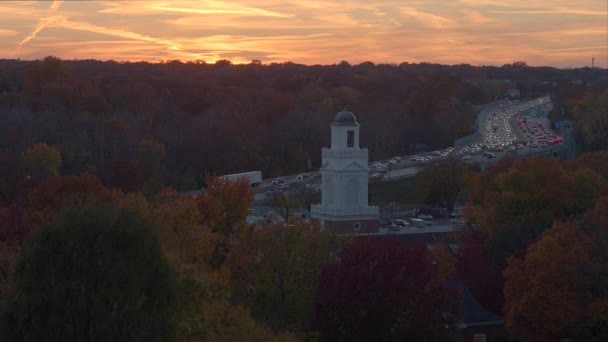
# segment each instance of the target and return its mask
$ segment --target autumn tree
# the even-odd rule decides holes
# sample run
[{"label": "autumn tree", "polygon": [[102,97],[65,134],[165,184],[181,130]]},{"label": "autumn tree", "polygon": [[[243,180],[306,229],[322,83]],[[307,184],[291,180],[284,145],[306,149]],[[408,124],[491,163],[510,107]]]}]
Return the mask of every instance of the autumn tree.
[{"label": "autumn tree", "polygon": [[434,261],[437,265],[437,269],[439,277],[443,279],[454,279],[456,275],[456,263],[457,261],[455,253],[452,250],[447,242],[442,241],[432,245],[431,251]]},{"label": "autumn tree", "polygon": [[363,341],[383,340],[452,341],[455,333],[459,315],[459,296],[438,279],[433,269],[431,255],[424,243],[407,248],[395,237],[377,239],[368,237],[355,240],[353,245],[347,248],[340,254],[338,261],[325,267],[322,272],[315,304],[315,326],[327,340],[359,340]]},{"label": "autumn tree", "polygon": [[[154,199],[152,206],[153,215],[160,225],[160,233],[163,249],[169,261],[176,270],[180,284],[180,296],[182,304],[182,313],[177,332],[179,341],[228,340],[236,340],[246,338],[251,340],[270,341],[274,340],[289,341],[293,337],[289,334],[275,334],[257,321],[246,307],[231,300],[232,279],[231,268],[225,266],[215,270],[210,264],[214,254],[215,243],[220,237],[220,233],[212,232],[210,228],[203,224],[197,201],[189,196],[183,196],[170,189],[164,189]],[[232,260],[240,247],[230,255]]]},{"label": "autumn tree", "polygon": [[524,258],[511,257],[505,272],[505,326],[515,335],[530,340],[558,340],[562,338],[591,341],[604,341],[608,336],[608,294],[606,290],[608,283],[608,252],[605,248],[608,244],[608,198],[603,197],[594,209],[590,211],[579,221],[562,223],[555,223],[551,229],[547,230],[539,241],[529,246]]},{"label": "autumn tree", "polygon": [[35,231],[17,262],[13,279],[15,292],[2,315],[2,328],[3,340],[20,341],[37,340],[54,341],[77,340],[132,340],[165,341],[173,339],[177,316],[177,286],[174,273],[162,254],[158,238],[152,223],[140,217],[131,210],[106,208],[86,208],[67,212],[58,222]]},{"label": "autumn tree", "polygon": [[601,175],[604,179],[608,180],[608,151],[596,151],[594,152],[590,152],[584,153],[579,156],[574,160],[566,161],[565,168],[570,170],[589,169]]},{"label": "autumn tree", "polygon": [[495,313],[502,313],[503,299],[503,289],[502,268],[491,258],[484,251],[484,245],[487,239],[487,234],[474,228],[472,228],[457,233],[456,238],[458,245],[455,266],[456,278],[463,280],[465,284],[471,291],[483,307]]},{"label": "autumn tree", "polygon": [[87,204],[109,204],[117,201],[122,197],[122,193],[118,191],[109,189],[103,185],[97,177],[91,174],[84,174],[79,176],[61,176],[48,178],[42,182],[29,193],[27,197],[27,210],[30,221],[34,227],[36,227],[53,222],[54,219],[60,215],[62,211],[68,208],[75,208],[83,206]]},{"label": "autumn tree", "polygon": [[250,187],[249,182],[245,180],[229,181],[221,177],[215,177],[211,176],[206,179],[207,186],[204,192],[197,197],[198,206],[201,213],[201,221],[214,232],[219,234],[219,239],[215,241],[214,256],[211,262],[215,267],[219,267],[224,261],[230,253],[230,249],[231,241],[238,239],[238,235],[244,232],[248,226],[246,220],[256,192]]},{"label": "autumn tree", "polygon": [[233,274],[237,287],[237,297],[248,305],[257,319],[280,331],[291,331],[306,332],[310,329],[313,313],[313,304],[322,267],[329,263],[337,252],[343,241],[331,234],[319,231],[319,228],[303,222],[296,221],[292,224],[279,224],[261,228],[253,232],[248,242],[249,253],[233,261],[232,268],[240,271]]},{"label": "autumn tree", "polygon": [[557,160],[545,158],[531,160],[515,160],[508,170],[478,183],[482,191],[477,190],[473,201],[469,204],[468,217],[472,222],[477,223],[487,236],[484,246],[484,252],[491,257],[502,267],[509,256],[516,252],[524,250],[528,244],[539,239],[545,229],[549,228],[555,220],[575,219],[594,206],[598,198],[608,190],[608,183],[596,173],[587,169],[568,172]]}]

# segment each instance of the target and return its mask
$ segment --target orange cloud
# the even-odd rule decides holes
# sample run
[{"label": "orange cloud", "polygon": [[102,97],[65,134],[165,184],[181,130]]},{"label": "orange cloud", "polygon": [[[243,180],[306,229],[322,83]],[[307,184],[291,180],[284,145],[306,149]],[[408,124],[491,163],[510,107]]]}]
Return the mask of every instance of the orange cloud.
[{"label": "orange cloud", "polygon": [[605,5],[598,1],[573,3],[569,0],[373,0],[308,1],[284,0],[242,0],[228,1],[206,0],[196,1],[148,0],[144,1],[121,1],[53,2],[50,6],[37,2],[0,2],[0,53],[10,54],[16,45],[20,48],[12,55],[21,58],[39,58],[49,54],[72,58],[100,58],[126,60],[204,59],[210,61],[227,58],[235,62],[248,62],[254,58],[267,62],[291,61],[308,64],[330,64],[345,60],[354,63],[370,60],[379,63],[422,62],[486,64],[498,65],[524,59],[531,65],[575,66],[588,64],[592,54],[600,65],[608,66],[606,43]]}]

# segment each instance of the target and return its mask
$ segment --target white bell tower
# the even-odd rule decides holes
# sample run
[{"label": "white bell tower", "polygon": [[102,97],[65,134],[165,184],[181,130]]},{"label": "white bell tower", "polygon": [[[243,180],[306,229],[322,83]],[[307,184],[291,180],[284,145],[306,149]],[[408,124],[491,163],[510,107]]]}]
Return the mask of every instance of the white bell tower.
[{"label": "white bell tower", "polygon": [[368,150],[359,147],[359,126],[353,113],[345,110],[337,114],[334,121],[331,125],[331,147],[322,149],[322,199],[321,204],[311,206],[311,217],[319,222],[322,227],[343,233],[352,232],[370,232],[377,231],[379,214],[378,207],[368,205]]}]

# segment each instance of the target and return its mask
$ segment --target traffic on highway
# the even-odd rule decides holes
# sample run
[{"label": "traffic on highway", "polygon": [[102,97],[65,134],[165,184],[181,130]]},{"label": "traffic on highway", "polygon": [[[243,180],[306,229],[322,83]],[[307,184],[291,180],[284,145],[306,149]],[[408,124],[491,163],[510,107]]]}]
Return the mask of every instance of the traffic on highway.
[{"label": "traffic on highway", "polygon": [[[495,102],[487,105],[478,115],[477,119],[480,136],[479,141],[456,148],[452,147],[428,152],[405,156],[396,156],[390,159],[369,162],[369,172],[370,180],[386,181],[415,176],[426,164],[454,158],[470,163],[478,163],[483,168],[501,158],[504,154],[510,153],[521,158],[532,153],[536,155],[543,152],[555,152],[557,148],[564,145],[564,139],[551,130],[549,121],[545,115],[552,107],[550,97],[546,96],[521,103],[513,103],[507,100]],[[256,196],[255,201],[262,201],[270,198],[277,192],[288,192],[297,189],[306,189],[312,191],[320,191],[322,175],[320,171],[314,171],[275,178],[263,179],[256,188]]]}]

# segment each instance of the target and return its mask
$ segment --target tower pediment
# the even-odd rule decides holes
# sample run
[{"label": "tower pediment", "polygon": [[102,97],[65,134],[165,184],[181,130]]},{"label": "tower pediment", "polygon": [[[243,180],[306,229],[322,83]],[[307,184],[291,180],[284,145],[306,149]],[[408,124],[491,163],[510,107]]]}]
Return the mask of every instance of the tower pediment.
[{"label": "tower pediment", "polygon": [[350,163],[345,167],[344,166],[344,170],[351,171],[367,171],[367,168],[356,161],[354,161]]}]

